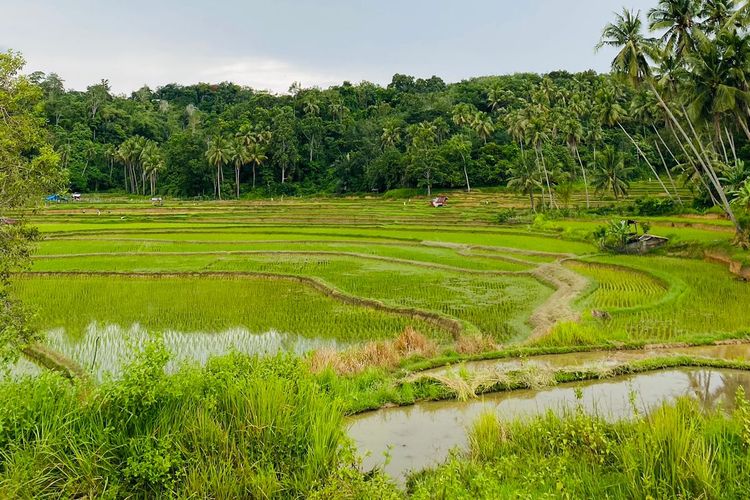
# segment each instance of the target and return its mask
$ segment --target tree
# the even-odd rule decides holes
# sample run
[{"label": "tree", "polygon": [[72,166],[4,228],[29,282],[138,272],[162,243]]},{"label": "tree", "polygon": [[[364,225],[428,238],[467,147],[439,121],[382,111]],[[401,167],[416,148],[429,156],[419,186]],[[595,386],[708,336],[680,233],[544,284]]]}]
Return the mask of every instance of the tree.
[{"label": "tree", "polygon": [[205,154],[209,164],[216,169],[216,173],[215,194],[220,201],[222,199],[221,190],[223,179],[223,167],[231,161],[232,155],[231,143],[225,138],[221,136],[217,136],[208,142],[208,147]]},{"label": "tree", "polygon": [[273,126],[272,137],[270,145],[270,151],[273,162],[280,170],[281,183],[284,184],[288,177],[292,175],[295,166],[299,160],[299,156],[297,144],[297,138],[294,129],[294,115],[293,110],[289,107],[281,107],[273,118]]},{"label": "tree", "polygon": [[452,137],[444,144],[444,147],[448,156],[458,156],[461,160],[467,192],[471,193],[471,187],[467,168],[467,164],[471,157],[472,143],[466,136],[458,134]]},{"label": "tree", "polygon": [[693,30],[696,25],[696,19],[701,9],[701,3],[697,0],[660,0],[656,8],[649,10],[648,15],[651,31],[665,31],[661,39],[666,45],[667,50],[674,53],[679,58],[694,49]]},{"label": "tree", "polygon": [[687,156],[692,155],[689,160],[701,178],[706,177],[719,198],[722,208],[734,225],[736,230],[738,241],[747,239],[743,228],[736,217],[720,180],[713,162],[708,153],[701,137],[685,112],[683,112],[690,134],[686,130],[654,84],[648,58],[658,56],[654,40],[644,37],[641,32],[642,23],[638,14],[625,10],[622,15],[617,15],[615,23],[608,24],[604,29],[602,38],[597,47],[610,46],[621,49],[611,64],[614,72],[626,77],[631,84],[637,88],[645,82],[657,99],[668,120],[676,129],[675,137],[682,140],[681,146]]},{"label": "tree", "polygon": [[494,125],[491,118],[484,113],[480,112],[476,112],[471,120],[470,125],[472,128],[483,141],[486,145],[488,138],[494,133]]},{"label": "tree", "polygon": [[[231,143],[231,160],[234,165],[235,173],[236,195],[238,200],[240,197],[240,171],[243,166],[250,163],[249,150],[249,146],[246,144],[243,136],[238,136]],[[253,181],[253,189],[254,185],[254,178]]]},{"label": "tree", "polygon": [[529,197],[530,205],[532,211],[536,212],[536,208],[534,198],[534,193],[536,189],[542,189],[542,182],[537,178],[537,172],[524,161],[522,161],[511,167],[510,176],[507,185],[510,188],[519,193]]},{"label": "tree", "polygon": [[629,185],[628,177],[632,171],[632,167],[626,167],[623,155],[615,150],[614,146],[608,146],[598,153],[597,162],[597,168],[593,172],[592,185],[600,192],[611,191],[616,200],[627,196]]},{"label": "tree", "polygon": [[[25,64],[24,59],[16,52],[9,51],[0,53],[0,108],[2,115],[0,122],[0,203],[0,210],[15,210],[39,204],[44,194],[62,189],[66,182],[65,172],[60,165],[60,158],[49,143],[47,134],[43,127],[45,117],[41,114],[43,94],[39,87],[20,74]],[[30,243],[36,236],[36,231],[28,228],[22,220],[15,224],[0,223],[0,362],[6,363],[16,360],[22,351],[39,339],[39,334],[29,326],[27,310],[11,295],[10,284],[11,273],[27,264],[31,253]]]},{"label": "tree", "polygon": [[264,148],[260,144],[256,142],[246,147],[246,158],[248,162],[252,167],[253,189],[255,189],[256,181],[256,167],[260,167],[261,164],[267,160]]}]

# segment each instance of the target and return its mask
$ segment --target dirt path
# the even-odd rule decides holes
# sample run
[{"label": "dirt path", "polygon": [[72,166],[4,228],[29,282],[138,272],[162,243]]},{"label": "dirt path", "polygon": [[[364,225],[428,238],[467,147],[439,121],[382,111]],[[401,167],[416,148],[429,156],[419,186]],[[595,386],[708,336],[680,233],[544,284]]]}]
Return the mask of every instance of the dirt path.
[{"label": "dirt path", "polygon": [[560,321],[578,321],[581,315],[573,309],[573,303],[577,298],[589,285],[589,281],[584,277],[564,267],[561,262],[557,262],[541,265],[532,271],[533,276],[556,289],[549,299],[534,311],[529,321],[533,327],[532,333],[526,341],[532,341],[544,336]]}]

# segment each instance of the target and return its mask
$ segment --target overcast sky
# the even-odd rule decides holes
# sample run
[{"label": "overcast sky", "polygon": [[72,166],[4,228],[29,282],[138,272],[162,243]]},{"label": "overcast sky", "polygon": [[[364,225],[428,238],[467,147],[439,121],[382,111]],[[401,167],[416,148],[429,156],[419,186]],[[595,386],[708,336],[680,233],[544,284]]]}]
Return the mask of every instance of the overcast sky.
[{"label": "overcast sky", "polygon": [[[547,72],[559,69],[608,71],[611,51],[594,52],[602,28],[623,5],[623,0],[181,0],[0,0],[0,49],[21,50],[28,62],[27,71],[57,72],[70,88],[81,89],[106,77],[116,92],[127,93],[146,84],[153,87],[171,82],[186,83],[229,81],[278,92],[286,91],[293,81],[324,87],[347,80],[354,82],[365,80],[386,84],[395,72],[427,77],[435,74],[450,82],[474,76],[532,71]],[[626,0],[628,7],[647,11],[657,0]]]}]

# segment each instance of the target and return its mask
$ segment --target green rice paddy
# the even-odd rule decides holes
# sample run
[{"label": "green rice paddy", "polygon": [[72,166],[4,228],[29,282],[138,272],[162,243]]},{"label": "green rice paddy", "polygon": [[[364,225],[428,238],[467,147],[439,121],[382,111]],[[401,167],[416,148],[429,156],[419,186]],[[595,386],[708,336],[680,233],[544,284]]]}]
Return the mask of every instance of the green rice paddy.
[{"label": "green rice paddy", "polygon": [[[124,349],[115,336],[130,336],[136,340],[168,335],[176,358],[206,360],[200,353],[235,349],[248,352],[304,352],[322,347],[347,348],[371,341],[394,339],[410,326],[449,351],[461,337],[480,335],[499,347],[526,344],[563,346],[606,343],[681,342],[699,337],[744,338],[750,323],[750,287],[734,278],[723,265],[662,254],[651,256],[602,256],[586,236],[609,219],[560,220],[540,225],[495,225],[496,210],[505,205],[505,195],[474,194],[458,197],[445,209],[432,209],[423,201],[347,199],[206,203],[170,202],[163,208],[144,203],[104,201],[99,204],[54,206],[28,217],[45,235],[37,248],[33,268],[15,281],[19,295],[37,310],[36,326],[47,333],[50,345],[87,366],[95,361],[113,368]],[[731,234],[721,220],[673,217],[652,219],[653,233],[671,235],[678,243],[703,244],[729,241]],[[559,290],[559,278],[546,276],[561,264],[584,279],[585,289]],[[105,337],[115,355],[104,355],[96,344]],[[593,319],[592,311],[606,311],[610,320]],[[561,312],[567,308],[579,314],[575,322]],[[258,341],[276,334],[270,344]]]}]

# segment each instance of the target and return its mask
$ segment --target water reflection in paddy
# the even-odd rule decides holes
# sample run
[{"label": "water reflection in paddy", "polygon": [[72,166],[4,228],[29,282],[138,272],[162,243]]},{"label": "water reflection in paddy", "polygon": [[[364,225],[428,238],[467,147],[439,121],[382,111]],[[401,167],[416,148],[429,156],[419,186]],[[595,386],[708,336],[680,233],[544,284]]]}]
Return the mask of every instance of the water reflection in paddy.
[{"label": "water reflection in paddy", "polygon": [[349,433],[364,458],[364,467],[368,469],[385,465],[384,453],[389,453],[390,461],[385,467],[385,472],[402,482],[407,473],[436,465],[445,460],[450,450],[467,444],[466,429],[483,413],[491,411],[503,419],[510,420],[538,415],[550,410],[559,413],[577,406],[576,389],[583,388],[583,397],[580,403],[587,412],[613,420],[633,417],[634,409],[630,398],[634,396],[635,406],[641,414],[683,396],[695,398],[708,408],[718,407],[731,408],[737,388],[741,386],[750,394],[750,372],[730,370],[680,369],[543,389],[500,393],[467,402],[458,401],[422,403],[410,407],[387,409],[350,418]]},{"label": "water reflection in paddy", "polygon": [[243,328],[234,328],[219,332],[187,332],[167,331],[160,334],[153,334],[136,323],[127,328],[117,325],[104,325],[93,322],[82,336],[75,338],[62,329],[48,331],[46,343],[55,350],[74,360],[100,380],[107,373],[117,376],[133,353],[143,347],[149,339],[161,338],[172,357],[167,367],[167,371],[173,371],[183,363],[190,362],[205,364],[209,358],[233,352],[254,355],[274,355],[282,352],[300,355],[317,349],[326,348],[341,349],[349,345],[329,339],[309,338],[297,335],[273,331],[257,334]]}]

